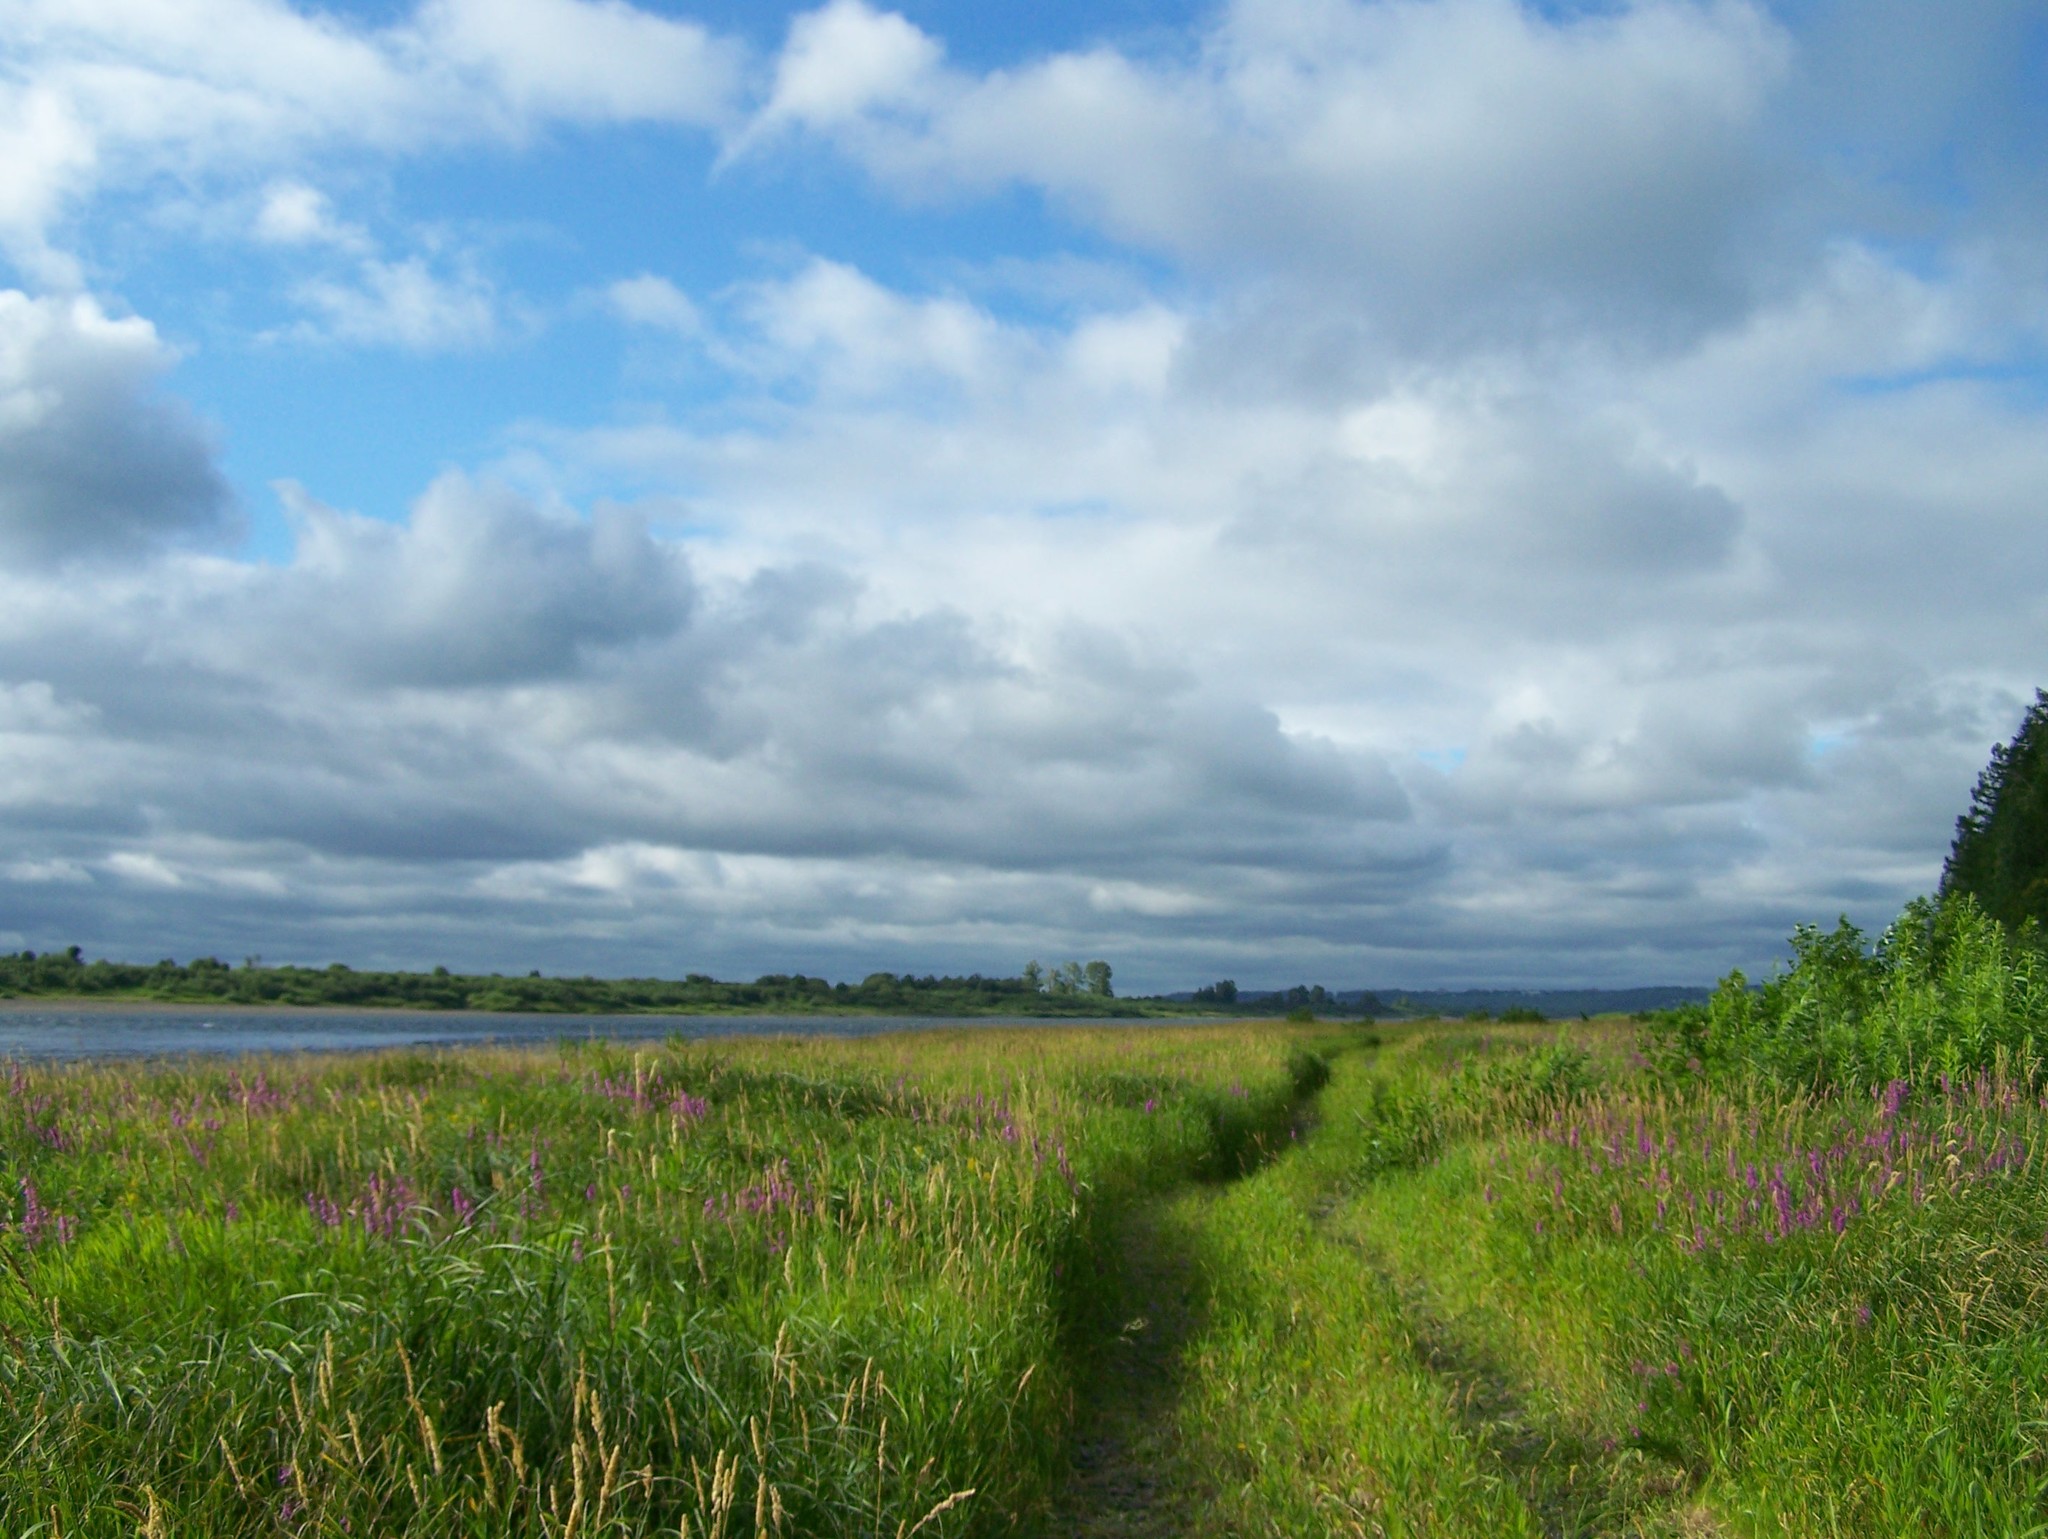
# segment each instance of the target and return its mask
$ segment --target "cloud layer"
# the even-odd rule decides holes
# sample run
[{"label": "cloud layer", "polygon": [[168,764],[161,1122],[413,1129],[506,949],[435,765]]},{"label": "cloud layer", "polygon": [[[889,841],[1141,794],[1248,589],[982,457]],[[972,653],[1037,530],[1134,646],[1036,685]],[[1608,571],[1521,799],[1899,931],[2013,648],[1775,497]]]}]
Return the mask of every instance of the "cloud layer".
[{"label": "cloud layer", "polygon": [[[1031,954],[1109,955],[1132,984],[1692,981],[1770,957],[1790,923],[1847,912],[1876,923],[1932,880],[1974,771],[2030,693],[2048,631],[2048,550],[2033,532],[2048,468],[2041,229],[2023,166],[2048,125],[1982,122],[2025,8],[1969,7],[1935,56],[1902,10],[1851,48],[1830,9],[1671,1],[1544,9],[1507,0],[1242,0],[1148,48],[1083,38],[993,66],[862,0],[793,15],[777,53],[612,0],[431,3],[376,26],[259,0],[5,9],[0,237],[21,284],[0,301],[0,943],[579,970],[1010,969]],[[508,419],[493,459],[443,471],[402,511],[341,512],[349,487],[281,485],[289,548],[244,553],[217,429],[176,401],[177,354],[105,290],[106,207],[162,197],[159,225],[265,254],[291,312],[248,343],[290,356],[486,351],[510,371],[541,332],[608,338],[623,361],[581,415]],[[649,133],[697,146],[713,188],[842,183],[872,227],[837,251],[730,235],[718,280],[610,254],[602,228],[562,230],[581,267],[560,293],[522,293],[483,245],[351,207],[371,167],[489,146],[516,164],[538,136]],[[1019,250],[905,264],[877,244],[1022,196],[1034,212]]]}]

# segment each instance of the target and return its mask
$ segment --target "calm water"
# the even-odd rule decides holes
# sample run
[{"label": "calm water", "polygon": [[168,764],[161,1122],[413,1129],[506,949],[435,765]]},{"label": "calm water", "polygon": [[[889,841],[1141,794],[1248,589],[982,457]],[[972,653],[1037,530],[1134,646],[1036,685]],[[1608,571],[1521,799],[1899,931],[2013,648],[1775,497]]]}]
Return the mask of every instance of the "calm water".
[{"label": "calm water", "polygon": [[0,1059],[81,1059],[370,1049],[425,1044],[537,1044],[569,1039],[649,1040],[786,1034],[851,1037],[953,1026],[1110,1024],[1070,1020],[1005,1021],[988,1018],[761,1016],[571,1016],[538,1014],[255,1009],[177,1010],[147,1008],[75,1010],[57,1008],[0,1010]]}]

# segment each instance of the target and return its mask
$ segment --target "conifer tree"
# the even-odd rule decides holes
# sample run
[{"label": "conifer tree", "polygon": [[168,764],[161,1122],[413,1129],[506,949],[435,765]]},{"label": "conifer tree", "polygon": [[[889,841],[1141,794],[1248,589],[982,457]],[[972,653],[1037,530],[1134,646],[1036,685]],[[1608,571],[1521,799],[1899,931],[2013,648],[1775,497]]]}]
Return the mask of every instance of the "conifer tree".
[{"label": "conifer tree", "polygon": [[2048,928],[2048,691],[2039,690],[2011,743],[1997,745],[1974,788],[1969,808],[1957,821],[1955,842],[1945,865],[1940,889],[1943,896],[1970,894],[1988,913],[2015,930],[2030,917]]}]

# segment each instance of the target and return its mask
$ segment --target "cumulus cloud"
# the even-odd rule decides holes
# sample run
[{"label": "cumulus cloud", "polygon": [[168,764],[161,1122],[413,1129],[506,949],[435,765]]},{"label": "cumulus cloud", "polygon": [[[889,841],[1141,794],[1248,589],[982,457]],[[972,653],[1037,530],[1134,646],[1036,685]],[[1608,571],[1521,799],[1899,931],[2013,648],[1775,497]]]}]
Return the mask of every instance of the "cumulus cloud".
[{"label": "cumulus cloud", "polygon": [[729,116],[740,79],[741,53],[701,25],[611,0],[428,0],[383,28],[273,0],[195,0],[139,8],[113,0],[22,0],[0,13],[0,37],[10,57],[0,87],[0,248],[39,282],[76,283],[80,269],[63,248],[63,227],[92,193],[169,173],[200,183],[259,174],[314,152],[352,148],[411,153],[422,147],[520,139],[555,122],[714,124]]},{"label": "cumulus cloud", "polygon": [[[832,946],[850,952],[930,923],[941,901],[997,901],[1001,912],[950,921],[962,946],[976,929],[1029,939],[1032,901],[1057,890],[1068,912],[1154,926],[1193,908],[1215,862],[1354,869],[1410,860],[1407,797],[1377,757],[1283,729],[1269,711],[1097,632],[1006,638],[941,605],[910,614],[869,613],[859,580],[820,564],[773,567],[705,589],[681,556],[627,517],[548,510],[490,485],[450,476],[431,488],[400,527],[331,512],[299,498],[297,552],[281,567],[169,564],[148,584],[97,589],[93,640],[81,645],[58,622],[17,623],[0,636],[0,667],[28,682],[0,702],[0,757],[92,753],[100,771],[88,781],[16,778],[0,814],[21,855],[2,879],[112,903],[172,889],[217,916],[269,895],[279,913],[393,908],[373,929],[467,913],[530,914],[596,905],[591,922],[616,930],[620,904],[736,918],[735,871],[800,930],[849,882],[867,893]],[[806,873],[838,872],[799,900]]]},{"label": "cumulus cloud", "polygon": [[283,645],[307,674],[334,671],[363,683],[420,686],[503,684],[573,674],[586,653],[672,634],[689,616],[692,584],[678,553],[654,541],[632,515],[610,511],[590,520],[543,513],[505,489],[449,473],[429,487],[404,525],[331,511],[289,485],[282,491],[297,520],[299,539],[294,563],[249,601],[263,619],[251,639],[266,652]]},{"label": "cumulus cloud", "polygon": [[[7,20],[26,65],[0,83],[0,234],[60,278],[63,220],[92,186],[229,182],[234,228],[309,269],[303,334],[429,353],[490,343],[514,307],[479,271],[437,249],[392,256],[334,209],[316,151],[519,140],[554,122],[714,124],[745,202],[851,162],[904,204],[998,196],[1035,253],[981,261],[867,232],[832,250],[750,245],[731,271],[599,242],[563,327],[598,316],[690,353],[690,388],[503,433],[525,494],[481,471],[440,476],[399,519],[344,513],[288,488],[295,544],[273,561],[193,554],[226,510],[206,435],[154,389],[169,354],[148,325],[67,300],[0,300],[0,839],[0,886],[51,942],[291,956],[621,970],[1008,967],[1033,954],[1109,954],[1133,984],[1692,980],[1774,955],[1789,924],[1842,911],[1875,923],[1931,881],[1971,776],[2028,699],[2048,632],[2039,367],[2048,304],[2014,171],[1975,138],[1960,201],[1916,189],[2012,26],[2012,7],[1971,4],[1927,59],[1899,56],[1925,24],[1882,4],[1874,62],[1816,52],[1853,7],[1775,12],[1738,0],[1546,7],[1500,0],[1238,0],[1163,47],[1098,42],[972,67],[905,17],[853,0],[799,14],[741,115],[736,56],[698,27],[614,3],[435,1],[380,29],[252,0],[153,9],[118,37],[114,7],[17,6]],[[1912,100],[1899,122],[1820,110],[1880,78]],[[299,71],[288,83],[245,68],[257,44]]]},{"label": "cumulus cloud", "polygon": [[616,0],[430,0],[420,9],[403,44],[419,51],[430,66],[446,65],[482,81],[508,111],[528,120],[663,121],[708,125],[722,118],[737,82],[739,51],[695,22],[674,19]]},{"label": "cumulus cloud", "polygon": [[215,466],[210,434],[182,404],[156,393],[156,382],[173,360],[150,323],[139,318],[112,318],[90,299],[36,299],[14,289],[0,292],[0,549],[19,562],[49,562],[88,556],[136,556],[165,541],[203,540],[223,533],[232,515],[231,496]]},{"label": "cumulus cloud", "polygon": [[468,268],[447,276],[436,272],[426,257],[415,256],[392,261],[371,257],[361,262],[354,280],[310,279],[296,287],[294,298],[311,315],[282,334],[304,340],[399,347],[420,353],[479,348],[493,340],[500,332],[500,304],[492,285],[480,274]]},{"label": "cumulus cloud", "polygon": [[76,260],[52,244],[51,232],[74,188],[90,179],[98,158],[94,134],[62,92],[46,87],[0,82],[0,245],[29,278],[60,288],[77,287],[81,276]]},{"label": "cumulus cloud", "polygon": [[[758,379],[807,384],[803,407],[743,433],[643,427],[589,434],[577,451],[684,484],[758,555],[866,541],[871,592],[960,594],[1036,636],[1059,708],[984,716],[944,763],[973,787],[1000,782],[974,751],[1018,722],[1057,723],[1087,745],[1125,742],[1083,708],[1081,652],[1046,648],[1075,613],[1109,614],[1128,654],[1173,660],[1225,699],[1260,701],[1297,777],[1316,742],[1384,763],[1414,816],[1338,815],[1304,841],[1259,821],[1242,779],[1216,772],[1242,812],[1183,847],[1148,820],[1138,781],[1091,786],[1051,730],[1018,751],[1064,799],[1117,807],[1119,829],[1046,845],[1054,867],[1091,848],[1118,856],[1097,881],[1231,892],[1307,957],[1321,947],[1530,978],[1567,931],[1575,968],[1651,977],[1684,951],[1698,970],[1770,954],[1787,923],[1840,903],[1869,923],[1933,876],[1958,799],[2022,688],[2042,576],[2018,522],[2039,451],[2035,409],[1937,376],[2011,344],[1963,289],[1842,246],[1795,291],[1652,361],[1602,353],[1415,362],[1311,389],[1255,393],[1238,371],[1261,316],[1152,306],[1026,328],[949,297],[975,347],[921,351],[918,320],[943,298],[891,293],[866,276],[817,267],[736,297],[706,323]],[[1145,932],[1135,900],[1128,921],[1155,946],[1216,946],[1191,905],[1182,924]],[[1162,761],[1192,777],[1214,740],[1166,735]],[[1309,808],[1310,781],[1283,778],[1276,803]],[[1980,552],[2007,550],[1989,607]],[[1262,738],[1246,717],[1224,738],[1242,751]],[[1169,669],[1139,693],[1170,703]],[[1594,932],[1616,939],[1597,962],[1583,945]]]},{"label": "cumulus cloud", "polygon": [[1003,326],[981,308],[951,296],[911,298],[889,290],[848,264],[813,258],[791,278],[748,286],[741,314],[759,345],[733,353],[734,360],[769,374],[795,375],[833,393],[865,394],[929,381],[967,389],[998,374],[993,354],[1008,344]]},{"label": "cumulus cloud", "polygon": [[824,8],[795,17],[775,70],[773,88],[765,104],[732,148],[736,151],[786,128],[828,129],[857,122],[878,112],[924,105],[936,83],[943,50],[939,43],[898,14],[879,12],[862,0],[834,0]]},{"label": "cumulus cloud", "polygon": [[1194,59],[1149,59],[1098,46],[980,75],[941,66],[937,44],[900,17],[841,0],[792,26],[772,95],[741,143],[748,148],[793,125],[827,137],[891,184],[915,195],[1015,181],[1038,188],[1110,234],[1201,262],[1301,272],[1379,301],[1382,324],[1438,333],[1533,315],[1723,313],[1742,291],[1757,193],[1769,176],[1758,124],[1789,59],[1789,40],[1764,11],[1745,3],[1647,3],[1546,16],[1511,0],[1239,1],[1223,11]]}]

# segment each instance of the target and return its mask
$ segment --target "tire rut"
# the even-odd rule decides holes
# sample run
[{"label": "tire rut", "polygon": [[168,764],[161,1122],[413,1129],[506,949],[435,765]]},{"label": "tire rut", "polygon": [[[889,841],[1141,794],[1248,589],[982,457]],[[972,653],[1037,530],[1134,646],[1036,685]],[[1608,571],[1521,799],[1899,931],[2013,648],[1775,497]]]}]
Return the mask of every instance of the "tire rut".
[{"label": "tire rut", "polygon": [[[1042,1532],[1046,1539],[1182,1539],[1194,1530],[1196,1495],[1174,1481],[1173,1472],[1182,1467],[1174,1411],[1179,1398],[1183,1350],[1200,1326],[1193,1258],[1175,1237],[1165,1215],[1172,1196],[1164,1194],[1132,1209],[1121,1229],[1115,1257],[1126,1318],[1120,1330],[1100,1344],[1081,1382],[1068,1476],[1054,1498]],[[1286,1137],[1258,1138],[1249,1158],[1223,1178],[1201,1183],[1214,1193],[1254,1175],[1306,1139],[1317,1123],[1316,1100],[1327,1074],[1293,1100],[1284,1125]]]},{"label": "tire rut", "polygon": [[1103,1343],[1082,1388],[1069,1475],[1057,1497],[1044,1530],[1047,1539],[1174,1539],[1188,1531],[1185,1493],[1175,1488],[1168,1474],[1177,1463],[1173,1409],[1178,1398],[1181,1350],[1196,1328],[1191,1262],[1167,1237],[1159,1206],[1136,1212],[1125,1229],[1118,1262],[1123,1274],[1124,1297],[1138,1307],[1118,1333]]},{"label": "tire rut", "polygon": [[1419,1286],[1402,1281],[1371,1247],[1331,1222],[1339,1205],[1333,1200],[1316,1211],[1316,1224],[1327,1237],[1353,1251],[1399,1298],[1415,1361],[1446,1386],[1448,1406],[1470,1439],[1485,1449],[1518,1490],[1547,1539],[1716,1539],[1724,1532],[1709,1510],[1694,1498],[1697,1476],[1672,1459],[1546,1422],[1516,1389],[1510,1376],[1489,1354],[1457,1336],[1435,1313]]}]

